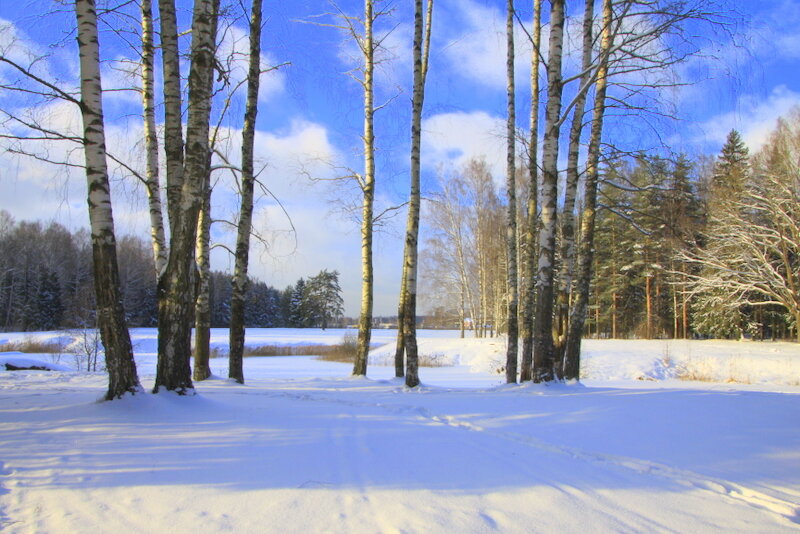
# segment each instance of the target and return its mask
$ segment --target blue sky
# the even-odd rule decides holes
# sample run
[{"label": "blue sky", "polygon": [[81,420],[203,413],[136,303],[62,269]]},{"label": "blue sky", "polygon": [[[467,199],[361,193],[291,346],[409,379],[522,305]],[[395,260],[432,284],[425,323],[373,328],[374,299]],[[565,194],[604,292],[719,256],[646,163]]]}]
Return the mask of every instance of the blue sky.
[{"label": "blue sky", "polygon": [[[260,178],[290,214],[295,233],[277,203],[267,195],[258,202],[256,221],[270,247],[255,246],[251,255],[251,273],[279,288],[324,268],[340,270],[347,314],[359,313],[360,255],[358,226],[341,208],[356,199],[352,187],[327,180],[346,173],[345,168],[360,169],[361,91],[346,73],[358,64],[355,49],[340,31],[313,22],[333,22],[330,4],[323,0],[265,1],[264,65],[291,63],[262,77],[256,157],[265,168]],[[677,121],[658,120],[654,131],[645,120],[628,116],[611,119],[605,138],[632,150],[658,147],[657,135],[675,150],[694,156],[717,153],[729,129],[738,128],[754,151],[779,118],[800,102],[800,3],[789,1],[730,2],[740,12],[724,29],[693,25],[690,33],[701,54],[675,69],[682,86],[654,95],[664,109],[676,109]],[[423,127],[423,187],[434,188],[437,170],[456,168],[472,156],[485,156],[500,184],[504,170],[505,60],[505,1],[437,0]],[[411,66],[412,2],[388,2],[392,15],[378,23],[378,32],[389,33],[377,76],[377,103],[389,103],[376,117],[378,205],[383,208],[404,202],[407,183]],[[0,154],[0,206],[18,219],[56,220],[72,228],[86,225],[84,181],[79,173],[7,154]],[[0,48],[19,57],[45,56],[38,68],[67,86],[76,84],[77,65],[71,12],[49,0],[0,1]],[[405,213],[383,226],[375,241],[376,314],[395,314]],[[130,91],[108,92],[105,101],[110,149],[141,166],[138,96]],[[143,190],[131,180],[115,174],[115,213],[120,230],[147,236],[147,221]],[[100,36],[104,57],[113,60],[104,67],[105,88],[127,88],[134,82],[118,71],[133,54],[111,31]],[[517,34],[518,127],[527,129],[529,108],[529,46],[523,32]],[[213,216],[227,219],[236,208],[231,177],[217,173]],[[77,111],[65,104],[51,103],[33,110],[60,128],[78,131]],[[227,151],[237,160],[242,101],[237,98],[226,121]],[[223,35],[227,50],[246,50],[246,20],[238,19]],[[33,103],[0,93],[3,104],[23,113]],[[234,236],[223,223],[214,227],[214,241],[230,243]],[[226,269],[233,263],[221,247],[214,250],[214,267]],[[349,0],[339,4],[346,13],[359,14],[363,3]],[[517,2],[521,20],[530,23],[530,2]],[[189,2],[179,0],[182,26],[188,27]],[[49,147],[51,153],[79,159],[65,146]],[[578,21],[581,5],[569,1],[569,11]],[[10,72],[0,69],[0,79],[9,79]]]}]

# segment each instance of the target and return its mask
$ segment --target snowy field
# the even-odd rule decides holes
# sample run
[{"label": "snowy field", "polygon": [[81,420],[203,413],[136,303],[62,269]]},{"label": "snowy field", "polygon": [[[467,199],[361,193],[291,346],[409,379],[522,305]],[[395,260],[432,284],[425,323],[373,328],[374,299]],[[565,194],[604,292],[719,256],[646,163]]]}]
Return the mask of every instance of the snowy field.
[{"label": "snowy field", "polygon": [[[497,370],[504,360],[502,340],[457,339],[457,332],[421,331],[420,351],[444,366],[419,370],[423,386],[410,391],[392,376],[390,347],[375,347],[367,379],[349,378],[350,365],[301,356],[245,359],[245,386],[228,383],[225,359],[211,360],[214,379],[197,384],[197,397],[149,394],[98,404],[107,384],[105,374],[74,372],[74,355],[0,354],[0,362],[59,364],[60,371],[0,372],[0,528],[3,533],[141,533],[188,532],[283,533],[686,532],[800,533],[800,346],[789,343],[694,341],[586,341],[582,384],[505,386]],[[247,345],[334,344],[342,340],[343,330],[248,330]],[[155,329],[133,330],[139,374],[148,389],[155,375]],[[0,334],[0,342],[35,338],[68,340],[64,334]],[[392,345],[395,331],[375,330],[372,342]],[[227,330],[214,330],[212,344],[221,348],[227,341]]]}]

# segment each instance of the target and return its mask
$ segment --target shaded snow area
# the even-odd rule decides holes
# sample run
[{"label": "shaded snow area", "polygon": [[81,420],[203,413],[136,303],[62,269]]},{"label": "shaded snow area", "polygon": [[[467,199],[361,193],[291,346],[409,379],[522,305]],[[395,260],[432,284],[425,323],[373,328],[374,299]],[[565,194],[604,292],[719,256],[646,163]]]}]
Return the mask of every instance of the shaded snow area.
[{"label": "shaded snow area", "polygon": [[[0,530],[5,533],[151,533],[174,532],[298,533],[673,532],[800,532],[800,386],[800,347],[794,344],[739,342],[587,341],[583,384],[506,386],[494,369],[503,364],[503,340],[458,340],[452,332],[421,332],[420,352],[452,366],[420,369],[423,387],[409,391],[392,374],[390,346],[373,350],[368,379],[349,378],[350,365],[300,357],[246,358],[244,386],[218,378],[196,384],[198,395],[144,394],[111,402],[97,402],[107,386],[105,374],[62,371],[0,371]],[[331,344],[341,341],[342,331],[248,330],[248,344]],[[134,330],[137,360],[144,387],[153,386],[155,331]],[[372,341],[392,344],[394,331],[376,331]],[[213,359],[214,375],[226,376],[226,360]],[[226,332],[215,330],[212,342],[222,346]],[[699,366],[692,376],[705,381],[687,381],[689,364]],[[43,359],[47,356],[5,354],[9,358]],[[727,382],[737,372],[748,383]],[[23,334],[0,334],[8,340]]]}]

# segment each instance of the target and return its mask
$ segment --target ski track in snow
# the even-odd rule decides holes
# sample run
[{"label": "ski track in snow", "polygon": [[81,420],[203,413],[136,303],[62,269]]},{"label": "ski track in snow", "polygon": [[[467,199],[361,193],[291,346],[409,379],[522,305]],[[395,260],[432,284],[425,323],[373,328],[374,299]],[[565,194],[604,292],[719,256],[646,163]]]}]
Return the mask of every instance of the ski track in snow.
[{"label": "ski track in snow", "polygon": [[[379,408],[394,415],[412,415],[424,420],[471,432],[486,433],[501,439],[517,442],[539,450],[567,456],[573,459],[625,469],[644,475],[670,479],[682,485],[710,492],[757,508],[775,514],[796,524],[800,524],[800,506],[796,503],[771,496],[757,490],[729,481],[704,476],[699,474],[646,460],[622,456],[612,455],[549,443],[537,438],[509,432],[498,432],[452,416],[434,414],[429,409],[410,405],[358,402],[327,396],[311,396],[306,394],[276,393],[267,392],[267,396],[287,398],[300,401],[316,401],[344,405],[355,408]],[[401,387],[395,393],[402,391]]]},{"label": "ski track in snow", "polygon": [[[270,390],[258,385],[249,385],[240,390],[223,383],[220,389],[216,384],[209,396],[221,390],[225,395],[260,396],[300,403],[318,403],[349,408],[338,412],[346,415],[346,430],[328,428],[327,440],[339,456],[334,463],[335,472],[331,480],[310,479],[298,485],[297,489],[335,489],[343,483],[354,485],[354,492],[343,492],[337,497],[339,513],[337,520],[344,524],[358,524],[367,519],[382,533],[401,533],[392,523],[391,516],[384,517],[385,502],[374,503],[370,489],[374,487],[367,468],[375,463],[373,450],[368,444],[367,426],[359,423],[359,414],[378,412],[411,420],[418,425],[435,425],[471,435],[478,435],[518,443],[535,450],[608,469],[632,473],[637,476],[665,478],[687,488],[699,490],[729,499],[775,515],[794,524],[798,523],[798,509],[795,503],[779,499],[739,484],[636,458],[598,453],[585,449],[559,445],[519,433],[493,430],[455,416],[439,414],[434,410],[404,402],[413,394],[419,399],[434,398],[460,391],[424,387],[415,392],[386,381],[369,381],[358,379],[344,379],[332,384],[321,381],[286,381],[273,384],[275,388],[301,388],[305,391]],[[549,484],[550,489],[563,494],[600,514],[605,514],[604,509],[614,510],[620,504],[595,493],[588,495],[584,489],[566,484]],[[624,530],[645,531],[666,531],[665,526],[631,508],[625,510],[627,523]],[[501,532],[514,521],[488,506],[477,513],[488,532]],[[143,518],[131,516],[126,510],[131,503],[116,504],[102,504],[96,513],[124,518],[127,525],[140,525],[143,532],[148,530]],[[505,461],[500,452],[503,448],[460,437],[455,440],[465,447],[479,448],[481,456],[491,457],[498,463]],[[236,531],[230,518],[223,514],[203,519],[216,524],[219,532]],[[360,401],[348,398],[347,394],[370,394],[372,401]],[[85,391],[85,387],[61,387],[61,393]],[[1,524],[8,527],[12,524],[6,516],[0,515]],[[0,464],[0,478],[9,475],[4,465]],[[607,515],[609,523],[618,520],[610,510]],[[534,481],[538,473],[532,471],[528,473]],[[291,506],[301,506],[300,501],[294,501]],[[181,512],[181,507],[177,506],[175,512]]]}]

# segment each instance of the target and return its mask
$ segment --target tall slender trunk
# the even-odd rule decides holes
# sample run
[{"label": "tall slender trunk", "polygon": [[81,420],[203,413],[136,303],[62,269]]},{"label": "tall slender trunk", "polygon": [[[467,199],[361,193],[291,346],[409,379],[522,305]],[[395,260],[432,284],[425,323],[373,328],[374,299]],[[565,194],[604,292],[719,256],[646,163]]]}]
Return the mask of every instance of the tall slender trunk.
[{"label": "tall slender trunk", "polygon": [[404,258],[404,287],[405,291],[403,321],[403,331],[406,356],[406,386],[413,387],[419,386],[417,341],[416,334],[416,310],[418,259],[418,244],[420,209],[420,164],[421,142],[421,121],[424,98],[425,81],[427,74],[432,20],[433,0],[428,0],[426,14],[428,20],[423,20],[423,0],[415,0],[415,23],[413,51],[414,62],[412,108],[410,181],[410,195]]},{"label": "tall slender trunk", "polygon": [[[211,377],[210,362],[210,335],[211,317],[210,294],[210,260],[211,192],[208,188],[205,193],[198,221],[198,233],[195,248],[197,271],[197,293],[195,303],[195,325],[194,362],[193,379],[198,382]],[[209,187],[210,175],[205,186]]]},{"label": "tall slender trunk", "polygon": [[460,284],[463,296],[465,294],[472,320],[472,328],[476,337],[481,337],[475,327],[475,323],[480,311],[475,306],[475,299],[469,281],[469,277],[467,272],[466,255],[463,236],[461,230],[461,223],[454,214],[452,209],[448,206],[447,210],[448,217],[451,222],[456,249]]},{"label": "tall slender trunk", "polygon": [[[159,318],[158,361],[154,392],[158,392],[161,387],[182,394],[193,393],[190,365],[191,345],[191,330],[194,307],[195,245],[198,217],[203,199],[205,182],[209,169],[209,123],[211,104],[216,28],[219,0],[196,0],[193,13],[188,117],[186,137],[186,151],[181,188],[178,196],[168,194],[171,231],[168,263],[164,273],[159,280]],[[168,152],[168,169],[172,163]]]},{"label": "tall slender trunk", "polygon": [[541,224],[539,234],[539,248],[534,335],[534,380],[538,382],[554,380],[554,344],[552,327],[553,323],[553,293],[556,227],[557,219],[556,214],[560,118],[563,87],[562,76],[562,63],[565,15],[565,0],[551,0],[549,54],[547,67],[548,79],[548,98],[546,108],[542,160]]},{"label": "tall slender trunk", "polygon": [[558,291],[556,296],[555,323],[556,336],[557,374],[563,375],[564,364],[563,359],[568,327],[570,298],[575,268],[575,217],[574,213],[579,179],[579,157],[588,89],[592,76],[591,67],[592,59],[594,11],[594,0],[586,0],[584,10],[583,29],[582,75],[580,79],[580,89],[575,101],[569,138],[567,166],[564,193],[564,201],[561,218],[561,262],[558,279]]},{"label": "tall slender trunk", "polygon": [[525,227],[525,249],[521,294],[522,316],[521,327],[522,347],[520,381],[523,382],[532,380],[533,364],[533,323],[534,317],[537,246],[538,194],[538,160],[539,76],[541,33],[541,0],[533,0],[534,17],[532,33],[531,76],[531,97],[530,130],[528,146],[529,195],[527,205],[527,219]]},{"label": "tall slender trunk", "polygon": [[488,321],[488,278],[485,257],[486,259],[486,249],[483,243],[481,229],[483,225],[479,223],[478,227],[479,231],[478,237],[476,240],[477,244],[478,264],[478,281],[479,285],[478,289],[479,295],[478,312],[477,316],[473,314],[473,321],[477,321],[476,337],[482,338],[485,337],[485,326]]},{"label": "tall slender trunk", "polygon": [[396,343],[394,363],[395,367],[395,377],[399,378],[405,376],[405,336],[404,331],[407,290],[407,274],[406,276],[407,265],[405,258],[407,251],[404,251],[404,257],[401,281],[401,286],[398,307],[398,329]]},{"label": "tall slender trunk", "polygon": [[141,22],[142,30],[142,92],[146,171],[145,182],[149,208],[151,243],[153,250],[156,280],[164,270],[167,260],[167,253],[159,177],[158,137],[157,136],[155,114],[154,51],[152,0],[142,0],[141,8],[142,14]]},{"label": "tall slender trunk", "polygon": [[[672,338],[677,340],[680,336],[680,328],[679,307],[678,292],[676,286],[673,285],[671,289],[672,297],[673,326]],[[671,272],[675,272],[674,262],[671,262]]]},{"label": "tall slender trunk", "polygon": [[580,379],[580,357],[582,333],[587,312],[594,254],[594,236],[595,228],[600,149],[605,111],[609,54],[613,43],[612,26],[612,0],[603,0],[600,60],[595,87],[595,98],[584,185],[584,206],[581,222],[581,238],[578,251],[578,267],[575,288],[576,296],[571,313],[569,330],[564,360],[564,375],[566,379]]},{"label": "tall slender trunk", "polygon": [[371,337],[373,306],[373,212],[375,181],[374,142],[374,97],[373,76],[374,72],[373,7],[372,0],[365,0],[364,27],[365,33],[361,47],[364,58],[364,77],[362,81],[364,93],[364,134],[363,138],[365,165],[362,181],[362,220],[361,227],[362,271],[362,293],[357,352],[354,364],[353,375],[366,376]]},{"label": "tall slender trunk", "polygon": [[[599,294],[596,297],[596,302],[594,318],[595,318],[595,338],[600,340],[600,299]],[[597,268],[597,266],[595,263],[595,273]]]},{"label": "tall slender trunk", "polygon": [[258,107],[258,96],[260,81],[261,34],[262,18],[262,0],[252,0],[252,6],[250,22],[250,41],[247,97],[242,138],[241,204],[236,246],[236,256],[232,287],[230,329],[229,377],[240,383],[244,383],[243,364],[243,355],[245,336],[244,316],[248,281],[248,268],[254,192],[254,150],[255,130]]},{"label": "tall slender trunk", "polygon": [[652,277],[646,274],[645,279],[646,320],[645,327],[645,339],[652,339],[652,330],[651,326],[652,322]]},{"label": "tall slender trunk", "polygon": [[164,98],[164,148],[166,161],[167,210],[172,233],[177,223],[184,169],[184,147],[182,123],[181,77],[180,66],[176,9],[174,0],[158,0],[160,20]]},{"label": "tall slender trunk", "polygon": [[465,292],[463,286],[461,290],[460,307],[459,306],[460,314],[460,326],[459,330],[461,339],[465,339],[465,323],[464,325],[466,319],[465,314]]},{"label": "tall slender trunk", "polygon": [[[688,300],[685,291],[682,291],[682,313],[683,331],[683,335],[684,339],[689,339],[689,323]],[[686,281],[686,277],[684,274],[684,282]]]},{"label": "tall slender trunk", "polygon": [[617,339],[617,293],[613,291],[612,296],[612,339]]},{"label": "tall slender trunk", "polygon": [[517,383],[517,378],[519,330],[518,325],[518,309],[517,230],[515,148],[515,121],[514,38],[514,7],[513,0],[507,0],[507,19],[506,23],[507,51],[506,65],[507,69],[507,137],[506,185],[508,199],[506,229],[507,279],[507,332],[506,383]]},{"label": "tall slender trunk", "polygon": [[106,158],[97,18],[94,0],[76,0],[75,9],[78,31],[77,39],[79,51],[81,100],[80,107],[83,124],[83,139],[88,195],[87,199],[90,223],[97,316],[97,322],[105,352],[106,367],[109,375],[109,384],[104,399],[110,400],[141,391],[125,316],[120,288],[113,217]]}]

